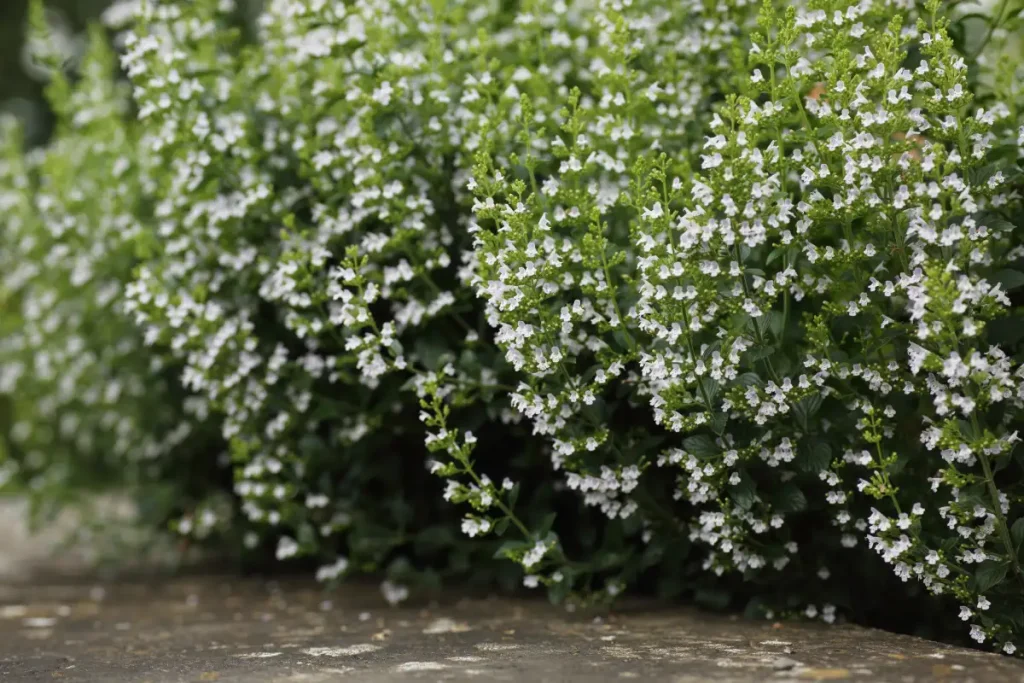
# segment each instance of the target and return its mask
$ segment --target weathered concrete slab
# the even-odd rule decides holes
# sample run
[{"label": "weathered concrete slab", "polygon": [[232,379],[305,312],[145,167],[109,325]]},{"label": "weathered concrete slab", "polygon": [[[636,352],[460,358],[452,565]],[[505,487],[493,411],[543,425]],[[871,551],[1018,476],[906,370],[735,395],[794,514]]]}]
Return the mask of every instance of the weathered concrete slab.
[{"label": "weathered concrete slab", "polygon": [[[180,551],[177,541],[167,536],[157,537],[133,524],[136,517],[134,504],[128,498],[111,495],[94,496],[77,508],[67,507],[37,530],[29,527],[29,506],[24,498],[0,495],[0,585],[37,580],[41,572],[48,577],[74,577],[87,573],[96,574],[114,568],[119,572],[130,571],[151,573],[199,563],[205,560],[200,550],[194,546],[184,553]],[[81,522],[87,518],[93,523],[90,527]]]},{"label": "weathered concrete slab", "polygon": [[72,557],[67,554],[55,554],[54,550],[66,536],[72,521],[65,515],[58,524],[44,532],[33,532],[27,527],[28,505],[24,499],[9,497],[0,497],[0,581],[10,581],[24,576],[35,567],[43,564],[67,566],[70,562],[73,566],[82,565],[84,558],[79,553]]},{"label": "weathered concrete slab", "polygon": [[498,599],[449,600],[442,604],[388,608],[373,585],[350,585],[333,594],[307,582],[271,583],[220,576],[96,584],[54,577],[81,568],[82,557],[65,553],[53,558],[53,542],[61,533],[31,534],[20,523],[18,505],[0,500],[0,682],[73,681],[104,683],[186,683],[206,681],[249,683],[292,683],[438,681],[500,681],[559,682],[664,681],[673,683],[844,680],[901,683],[931,681],[1024,682],[1024,665],[1017,660],[854,627],[753,622],[649,604],[625,605],[602,617],[571,615],[538,601]]},{"label": "weathered concrete slab", "polygon": [[497,681],[566,682],[616,681],[729,682],[852,680],[901,683],[920,681],[973,681],[991,683],[1024,681],[1024,664],[1012,659],[859,628],[760,623],[703,614],[696,611],[633,606],[600,618],[573,616],[540,602],[499,599],[467,599],[441,606],[386,607],[372,586],[350,587],[330,596],[308,584],[277,584],[209,577],[155,585],[30,586],[0,589],[0,680],[178,683],[196,681],[283,682]]}]

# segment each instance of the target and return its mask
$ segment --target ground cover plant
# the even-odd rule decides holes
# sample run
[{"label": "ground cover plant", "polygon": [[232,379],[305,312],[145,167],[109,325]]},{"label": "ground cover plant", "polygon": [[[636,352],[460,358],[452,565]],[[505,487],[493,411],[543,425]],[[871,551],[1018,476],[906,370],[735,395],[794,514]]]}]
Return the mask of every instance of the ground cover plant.
[{"label": "ground cover plant", "polygon": [[983,15],[947,3],[826,0],[792,3],[627,1],[271,0],[252,19],[231,1],[148,2],[139,5],[117,40],[120,70],[99,31],[80,70],[47,59],[45,16],[35,4],[35,41],[52,73],[50,95],[60,123],[48,147],[23,151],[9,125],[1,179],[4,338],[0,343],[0,392],[8,396],[6,472],[48,502],[92,479],[124,475],[147,501],[159,489],[163,503],[150,515],[175,533],[278,566],[308,566],[321,581],[374,572],[392,603],[453,577],[538,588],[571,607],[609,600],[630,587],[775,616],[878,621],[911,611],[904,629],[931,623],[1012,655],[1024,636],[1022,458],[1016,447],[1024,397],[1019,306],[1024,138],[1020,76],[1011,58],[1021,6],[1005,1]]}]

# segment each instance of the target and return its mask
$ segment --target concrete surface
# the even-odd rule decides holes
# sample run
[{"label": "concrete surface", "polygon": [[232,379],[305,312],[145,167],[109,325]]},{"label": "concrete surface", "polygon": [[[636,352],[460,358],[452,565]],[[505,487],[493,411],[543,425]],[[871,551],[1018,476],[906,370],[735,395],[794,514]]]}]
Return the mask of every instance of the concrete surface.
[{"label": "concrete surface", "polygon": [[134,508],[129,500],[110,496],[97,497],[88,502],[88,518],[108,524],[110,532],[82,527],[82,510],[66,507],[41,529],[30,529],[27,522],[29,507],[24,499],[8,495],[0,497],[0,582],[21,581],[42,569],[51,575],[72,575],[86,567],[94,568],[111,553],[116,552],[115,540],[123,546],[132,548],[132,566],[139,567],[141,562],[157,561],[166,565],[168,553],[162,545],[142,553],[145,540],[139,530],[131,528],[130,523],[134,516]]},{"label": "concrete surface", "polygon": [[632,606],[601,618],[573,617],[540,602],[502,599],[466,599],[439,606],[388,608],[372,586],[351,586],[328,596],[322,589],[305,583],[278,584],[207,577],[149,585],[23,585],[0,590],[0,681],[87,681],[99,683],[170,683],[198,681],[278,682],[503,681],[558,682],[623,681],[722,682],[855,680],[876,682],[951,681],[1004,682],[1024,680],[1024,665],[1017,660],[854,627],[761,623],[708,615],[690,610]]},{"label": "concrete surface", "polygon": [[[389,608],[372,584],[347,585],[332,593],[305,581],[270,582],[209,574],[143,583],[45,579],[26,575],[0,582],[0,682],[73,681],[104,683],[185,683],[207,681],[250,683],[291,683],[439,681],[500,681],[559,682],[664,681],[672,683],[848,680],[901,683],[928,681],[1024,682],[1024,663],[1018,660],[855,627],[756,622],[649,604],[626,604],[601,617],[568,614],[541,601],[477,598]],[[23,538],[22,548],[1,543],[12,538],[9,528],[0,544],[10,566],[26,566],[11,559],[34,542]]]}]

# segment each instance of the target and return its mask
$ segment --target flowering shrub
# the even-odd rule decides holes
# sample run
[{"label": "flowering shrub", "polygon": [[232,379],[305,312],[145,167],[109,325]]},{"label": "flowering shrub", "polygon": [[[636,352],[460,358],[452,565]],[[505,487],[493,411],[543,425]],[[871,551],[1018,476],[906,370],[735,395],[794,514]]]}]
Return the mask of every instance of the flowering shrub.
[{"label": "flowering shrub", "polygon": [[[558,118],[544,153],[521,151],[526,183],[487,151],[478,154],[476,216],[495,228],[479,233],[477,285],[507,359],[522,376],[512,403],[551,439],[554,469],[567,469],[567,483],[611,516],[649,515],[634,488],[675,478],[674,498],[690,502],[689,539],[707,546],[706,571],[793,572],[831,574],[796,541],[799,517],[830,521],[834,534],[818,528],[814,545],[851,547],[864,542],[892,565],[901,580],[918,579],[934,594],[954,594],[979,643],[991,637],[1012,653],[1011,622],[1018,616],[1021,572],[1016,550],[1024,536],[1024,521],[1012,532],[1011,500],[997,489],[993,468],[1010,457],[1024,371],[984,334],[986,324],[1011,306],[1006,287],[1020,285],[1016,271],[1005,270],[1019,255],[1012,230],[1021,210],[1000,159],[1016,157],[1016,125],[1006,104],[972,105],[965,60],[955,53],[935,3],[916,21],[884,3],[832,3],[778,15],[769,4],[762,8],[742,79],[713,112],[701,151],[687,155],[652,123],[649,137],[620,135],[657,121],[661,78],[631,64],[630,41],[622,38],[601,100],[572,91],[565,110],[543,112],[527,97],[517,115],[528,141],[536,122]],[[610,428],[623,410],[648,439],[639,449],[628,430]],[[832,618],[836,605],[826,604],[819,613]]]},{"label": "flowering shrub", "polygon": [[[37,409],[9,430],[25,456],[18,473],[47,476],[143,459],[149,480],[180,480],[182,457],[230,468],[228,491],[214,478],[177,501],[176,533],[315,562],[318,580],[384,570],[383,594],[393,603],[449,574],[538,585],[572,605],[613,597],[626,586],[655,580],[661,592],[725,604],[735,590],[762,614],[803,612],[809,618],[863,617],[880,603],[858,595],[884,565],[969,623],[970,636],[1012,654],[1024,632],[1023,508],[1015,446],[1024,397],[1018,350],[1022,325],[1013,297],[1022,276],[1020,169],[1024,148],[1019,79],[999,55],[1012,13],[1003,5],[980,34],[948,19],[948,7],[873,0],[813,0],[801,4],[579,0],[544,3],[274,0],[248,25],[232,2],[149,1],[122,39],[121,65],[131,85],[131,122],[100,47],[73,88],[58,73],[52,100],[65,123],[43,153],[10,151],[4,168],[6,289],[19,312],[2,347],[2,391]],[[215,424],[227,456],[194,439]],[[153,390],[153,367],[171,369],[169,386]],[[49,432],[58,413],[68,451]]]},{"label": "flowering shrub", "polygon": [[[0,164],[0,204],[3,214],[0,253],[2,317],[0,321],[0,394],[12,397],[3,420],[7,460],[0,481],[15,477],[28,485],[38,503],[54,504],[84,485],[102,485],[115,478],[134,483],[165,484],[169,466],[192,463],[200,477],[208,454],[201,425],[180,411],[191,399],[175,396],[173,375],[158,356],[145,352],[139,332],[124,310],[123,295],[135,261],[134,244],[152,180],[135,129],[126,118],[130,102],[125,88],[110,79],[117,59],[98,33],[74,88],[59,70],[58,55],[41,39],[39,59],[53,74],[47,91],[59,121],[54,143],[43,149],[22,150],[19,132],[13,121],[3,121],[4,152]],[[149,487],[147,514],[162,519],[180,509],[188,478],[175,475],[180,486],[159,496]],[[38,28],[43,24],[42,7],[35,5],[33,19]]]}]

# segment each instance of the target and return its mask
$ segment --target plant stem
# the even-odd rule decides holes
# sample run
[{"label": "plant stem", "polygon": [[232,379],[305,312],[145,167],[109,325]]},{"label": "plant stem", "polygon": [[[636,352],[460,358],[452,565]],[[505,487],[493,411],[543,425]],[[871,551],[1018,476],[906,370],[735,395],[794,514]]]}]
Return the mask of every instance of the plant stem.
[{"label": "plant stem", "polygon": [[[995,484],[992,470],[988,455],[983,452],[976,453],[982,465],[985,476],[986,487],[991,498],[996,518],[996,527],[1005,548],[1015,575],[1024,586],[1024,577],[1011,536],[1003,514],[998,490]],[[972,415],[972,421],[976,426],[977,420]]]},{"label": "plant stem", "polygon": [[[500,496],[496,496],[494,500],[497,507],[502,511],[527,539],[531,538],[530,532],[509,507],[501,500]],[[486,486],[472,468],[472,466],[467,459],[463,464],[465,471],[482,490]]]},{"label": "plant stem", "polygon": [[991,21],[988,26],[988,30],[976,49],[971,56],[972,59],[977,58],[987,45],[996,29],[1002,22],[1002,18],[1008,4],[1008,0],[1002,0]]}]

